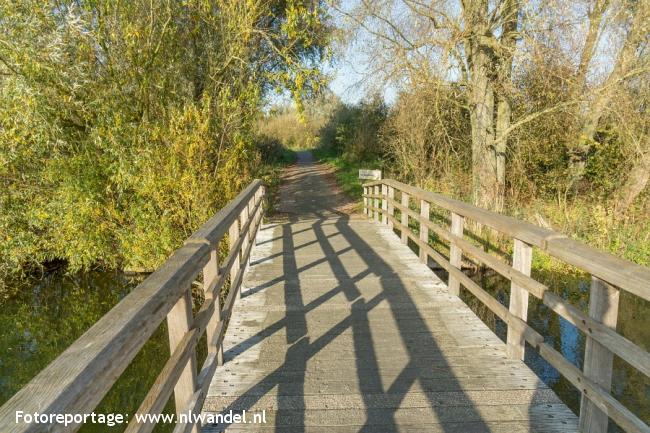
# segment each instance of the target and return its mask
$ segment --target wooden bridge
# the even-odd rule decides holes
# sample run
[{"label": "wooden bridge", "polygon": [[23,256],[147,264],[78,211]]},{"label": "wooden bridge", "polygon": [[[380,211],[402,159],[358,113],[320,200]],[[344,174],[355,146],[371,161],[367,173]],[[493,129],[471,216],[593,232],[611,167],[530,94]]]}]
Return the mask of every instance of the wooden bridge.
[{"label": "wooden bridge", "polygon": [[[177,413],[213,416],[208,423],[181,418],[173,431],[344,432],[606,432],[609,418],[628,432],[650,432],[648,426],[609,394],[614,354],[643,373],[650,376],[650,354],[615,332],[620,289],[650,301],[650,270],[593,249],[560,234],[388,179],[365,184],[364,216],[349,215],[347,203],[328,180],[323,169],[303,153],[301,162],[287,173],[280,197],[280,218],[262,224],[265,189],[257,180],[194,234],[159,268],[0,409],[0,432],[76,431],[80,424],[44,423],[16,423],[15,413],[90,414],[162,321],[167,320],[171,355],[137,413],[160,413],[173,394]],[[576,308],[530,277],[532,253],[536,248],[593,275],[588,315]],[[526,323],[529,293],[588,335],[583,369],[569,362]],[[536,350],[583,394],[580,414],[576,417],[522,361],[525,350]],[[460,270],[463,259],[481,263],[512,281],[509,305],[503,305]],[[463,228],[469,222],[487,226],[514,240],[512,261],[502,260],[478,247]],[[474,295],[509,326],[505,344],[457,297],[461,287]],[[198,312],[192,312],[191,285],[200,280],[205,298]],[[202,366],[197,365],[196,350],[203,334],[207,334],[208,356]],[[137,422],[132,418],[126,428],[128,432],[150,432],[156,425]],[[428,266],[434,263],[448,271],[448,281],[441,280]],[[434,241],[449,244],[448,258],[432,247]],[[246,423],[238,423],[226,414],[245,416]],[[228,251],[226,258],[218,256],[219,249]]]}]

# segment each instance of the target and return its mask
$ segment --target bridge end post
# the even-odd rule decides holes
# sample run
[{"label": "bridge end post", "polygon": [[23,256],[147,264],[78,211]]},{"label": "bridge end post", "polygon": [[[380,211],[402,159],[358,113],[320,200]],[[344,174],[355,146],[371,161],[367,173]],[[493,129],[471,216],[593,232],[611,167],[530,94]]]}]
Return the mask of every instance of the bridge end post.
[{"label": "bridge end post", "polygon": [[[604,281],[592,276],[589,303],[589,316],[593,319],[614,330],[616,329],[620,291]],[[611,389],[613,358],[613,353],[607,348],[591,337],[587,335],[584,359],[584,374],[609,393]],[[608,414],[599,409],[585,394],[582,389],[579,423],[579,432],[606,433],[608,429]]]},{"label": "bridge end post", "polygon": [[375,223],[380,221],[380,216],[379,207],[380,207],[379,203],[379,199],[378,197],[380,193],[380,186],[376,184],[373,188],[374,190],[374,197],[375,195],[374,202],[374,209],[375,207],[374,214],[374,219]]},{"label": "bridge end post", "polygon": [[[235,282],[240,266],[240,261],[239,252],[233,252],[239,238],[239,220],[237,217],[233,222],[229,229],[229,250],[233,253],[237,255],[234,260],[232,266],[230,270],[230,279],[231,285],[230,290],[239,290],[239,287],[233,287],[233,283]],[[239,292],[239,297],[241,294]]]},{"label": "bridge end post", "polygon": [[[450,231],[452,234],[462,238],[464,233],[464,217],[452,211],[451,216],[451,226]],[[452,266],[462,270],[462,249],[457,245],[452,240],[450,244],[450,257],[449,261]],[[449,292],[457,296],[460,294],[460,281],[452,275],[449,275],[448,284]]]},{"label": "bridge end post", "polygon": [[388,217],[387,213],[388,207],[387,197],[388,193],[388,187],[386,184],[382,184],[381,186],[382,202],[382,224],[386,225],[388,222]]},{"label": "bridge end post", "polygon": [[[430,202],[421,199],[420,204],[420,215],[422,220],[429,221],[430,215]],[[419,235],[420,239],[423,243],[428,245],[429,241],[429,228],[420,221],[419,230]],[[428,255],[424,249],[425,248],[420,248],[419,256],[421,261],[426,265],[428,265]]]},{"label": "bridge end post", "polygon": [[[512,268],[530,277],[532,261],[532,246],[518,239],[514,239],[513,261]],[[509,310],[512,314],[526,322],[527,317],[529,292],[524,288],[511,281]],[[525,340],[522,331],[510,325],[507,330],[507,343],[506,350],[509,357],[515,359],[523,360],[525,353]]]},{"label": "bridge end post", "polygon": [[[391,186],[387,186],[388,191],[387,192],[387,212],[390,217],[394,217],[394,207],[393,203],[394,199],[394,188]],[[388,225],[391,230],[393,229],[394,225],[392,218],[388,218]]]},{"label": "bridge end post", "polygon": [[368,187],[364,186],[363,187],[363,211],[364,215],[368,215],[369,211],[368,206],[368,197],[367,199],[368,191]]},{"label": "bridge end post", "polygon": [[[408,228],[408,213],[401,211],[401,223],[403,227],[401,229],[401,241],[404,245],[408,243],[408,236],[407,232]],[[408,209],[409,207],[409,194],[403,191],[401,193],[401,205]]]},{"label": "bridge end post", "polygon": [[213,345],[214,337],[217,331],[219,323],[221,320],[220,291],[216,292],[210,291],[210,286],[219,278],[218,253],[217,248],[213,248],[210,253],[210,259],[203,269],[203,285],[204,295],[207,300],[211,296],[214,300],[214,311],[206,327],[206,336],[208,353],[216,353],[218,366],[223,364],[223,344]]}]

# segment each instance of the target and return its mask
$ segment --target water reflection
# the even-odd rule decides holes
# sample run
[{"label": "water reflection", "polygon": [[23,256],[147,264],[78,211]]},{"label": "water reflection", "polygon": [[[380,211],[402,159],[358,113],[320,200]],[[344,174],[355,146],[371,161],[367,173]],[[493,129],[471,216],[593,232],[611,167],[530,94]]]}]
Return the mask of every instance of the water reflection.
[{"label": "water reflection", "polygon": [[[529,302],[528,323],[538,332],[545,337],[545,341],[563,354],[565,358],[581,369],[586,341],[584,334],[577,328],[531,296]],[[612,389],[612,394],[629,409],[643,420],[646,424],[650,424],[650,379],[620,359],[615,356]],[[620,299],[617,331],[645,350],[650,350],[650,303],[627,293],[623,292]],[[568,273],[533,272],[533,277],[554,290],[564,299],[586,312],[588,308],[589,292],[588,276]],[[581,394],[547,362],[528,346],[525,361],[546,384],[578,415]],[[489,271],[474,272],[471,277],[504,305],[508,306],[510,282],[504,278]],[[507,329],[506,324],[498,318],[472,295],[463,289],[461,296],[477,315],[505,342]],[[623,431],[610,422],[610,432]]]},{"label": "water reflection", "polygon": [[[0,405],[6,401],[63,351],[136,286],[140,278],[130,278],[119,272],[102,272],[97,271],[70,275],[54,273],[39,281],[24,282],[17,286],[11,296],[3,299],[0,312]],[[169,356],[169,351],[166,328],[163,322],[96,409],[95,413],[118,413],[133,414],[141,402]],[[85,433],[114,432],[123,430],[125,426],[111,428],[101,425],[85,424],[80,431]],[[172,431],[173,425],[157,426],[156,432]],[[168,402],[165,412],[173,414],[173,402]]]}]

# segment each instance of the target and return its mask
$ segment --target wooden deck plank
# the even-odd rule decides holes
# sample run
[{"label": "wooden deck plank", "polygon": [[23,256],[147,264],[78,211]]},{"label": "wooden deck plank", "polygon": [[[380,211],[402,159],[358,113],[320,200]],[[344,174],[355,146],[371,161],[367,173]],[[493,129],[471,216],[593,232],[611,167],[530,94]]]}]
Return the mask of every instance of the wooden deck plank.
[{"label": "wooden deck plank", "polygon": [[[325,179],[314,165],[305,164],[297,167],[289,186],[281,195],[285,201],[291,191],[295,196],[285,204],[289,219],[264,225],[257,237],[249,268],[224,341],[224,364],[216,370],[203,410],[207,414],[265,411],[266,423],[203,425],[203,432],[231,431],[288,432],[416,432],[427,431],[564,432],[577,431],[577,418],[523,362],[507,358],[505,344],[457,297],[449,293],[446,286],[387,226],[339,215],[337,200],[326,195]],[[316,191],[317,201],[308,200],[304,190]]]}]

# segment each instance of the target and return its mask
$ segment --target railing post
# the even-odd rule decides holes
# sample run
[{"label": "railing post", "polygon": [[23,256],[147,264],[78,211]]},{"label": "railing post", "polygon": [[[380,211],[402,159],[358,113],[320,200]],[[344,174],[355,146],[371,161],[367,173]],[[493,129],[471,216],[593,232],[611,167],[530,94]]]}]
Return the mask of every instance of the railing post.
[{"label": "railing post", "polygon": [[369,194],[368,189],[370,189],[366,186],[363,186],[363,212],[365,215],[369,215],[368,202],[367,194],[368,195]]},{"label": "railing post", "polygon": [[[451,214],[451,233],[459,237],[463,237],[464,231],[464,217],[453,212]],[[450,245],[450,264],[458,269],[462,269],[462,250],[452,241]],[[450,293],[458,296],[460,293],[460,281],[450,273],[448,281],[448,288]]]},{"label": "railing post", "polygon": [[[614,330],[616,329],[620,291],[601,280],[592,276],[589,301],[589,316]],[[585,375],[605,390],[609,392],[611,388],[613,357],[612,352],[591,337],[587,335],[583,370]],[[586,396],[583,391],[580,408],[579,431],[585,433],[606,433],[608,428],[608,415],[602,411],[592,402]]]},{"label": "railing post", "polygon": [[249,218],[249,203],[243,208],[240,216],[240,233],[239,235],[244,237],[239,250],[240,264],[245,267],[248,263],[244,263],[245,259],[244,254],[248,246],[249,241],[250,241],[248,229],[244,231],[242,231],[247,222]]},{"label": "railing post", "polygon": [[[168,332],[170,348],[170,354],[174,351],[185,335],[190,330],[193,321],[191,289],[188,288],[167,315]],[[197,371],[196,352],[193,350],[174,388],[174,396],[176,413],[180,415],[188,405],[198,386],[197,377]],[[193,425],[192,433],[198,431],[196,425]]]},{"label": "railing post", "polygon": [[[388,191],[387,198],[388,196],[387,204],[388,202],[387,211],[388,215],[393,216],[394,216],[394,206],[392,201],[394,200],[394,189],[392,186],[388,186]],[[392,219],[388,218],[388,225],[391,230],[393,229],[394,225]]]},{"label": "railing post", "polygon": [[[430,203],[424,200],[420,200],[420,215],[423,220],[429,221],[430,213]],[[428,245],[429,239],[429,227],[421,223],[420,222],[419,229],[419,238],[423,243]],[[423,263],[428,265],[428,255],[423,248],[421,248],[419,253],[420,259]]]},{"label": "railing post", "polygon": [[382,200],[382,210],[383,208],[382,217],[382,224],[387,224],[388,220],[387,209],[388,209],[387,204],[388,187],[386,184],[382,184],[381,189],[381,193],[383,197]]},{"label": "railing post", "polygon": [[[380,214],[378,208],[379,210],[379,198],[375,197],[374,200],[374,209],[375,207],[374,214],[374,220],[379,223],[379,216]],[[380,186],[375,184],[374,189],[374,195],[377,196],[380,194]]]},{"label": "railing post", "polygon": [[221,343],[219,346],[213,345],[213,338],[217,330],[218,325],[221,320],[220,292],[209,292],[209,287],[212,282],[216,281],[219,276],[218,257],[218,252],[215,247],[210,254],[210,259],[203,269],[203,288],[206,300],[214,298],[214,312],[206,327],[206,334],[208,353],[217,353],[217,359],[218,365],[223,365],[223,349]]},{"label": "railing post", "polygon": [[[402,210],[401,215],[401,223],[403,227],[401,229],[401,240],[403,244],[407,244],[408,242],[407,229],[408,231],[408,214]],[[401,193],[401,205],[407,209],[409,208],[409,194],[403,191]]]},{"label": "railing post", "polygon": [[[514,239],[514,246],[512,268],[530,277],[532,260],[532,246],[518,239]],[[509,310],[512,314],[526,322],[527,320],[528,300],[529,294],[527,290],[511,281],[511,286],[509,306]],[[507,330],[507,353],[510,358],[523,360],[525,352],[525,340],[522,332],[517,328],[509,326]]]},{"label": "railing post", "polygon": [[[239,220],[235,219],[229,229],[229,249],[233,254],[232,250],[237,242],[239,238],[240,233],[239,224]],[[230,281],[231,285],[230,290],[239,290],[239,287],[234,287],[235,279],[239,270],[240,266],[240,251],[234,251],[235,257],[232,266],[230,270]],[[238,293],[241,295],[241,292]]]},{"label": "railing post", "polygon": [[259,232],[261,228],[264,212],[264,204],[265,190],[265,186],[261,186],[258,192],[259,194],[259,199],[260,203],[258,211],[260,215],[259,216],[260,221],[259,225],[258,225],[253,237],[253,242],[255,242],[257,235]]}]

